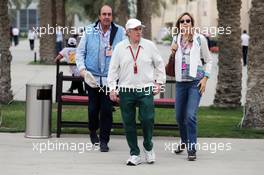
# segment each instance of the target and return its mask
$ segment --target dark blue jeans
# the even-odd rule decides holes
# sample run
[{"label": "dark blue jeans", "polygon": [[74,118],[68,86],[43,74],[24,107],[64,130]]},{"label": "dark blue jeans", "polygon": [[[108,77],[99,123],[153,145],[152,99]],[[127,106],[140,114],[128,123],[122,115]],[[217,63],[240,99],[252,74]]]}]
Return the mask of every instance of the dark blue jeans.
[{"label": "dark blue jeans", "polygon": [[243,63],[245,67],[247,64],[247,56],[248,50],[248,46],[242,46],[243,59]]},{"label": "dark blue jeans", "polygon": [[106,86],[102,89],[98,88],[92,88],[86,84],[85,85],[85,86],[88,91],[89,102],[88,103],[88,110],[89,126],[89,130],[91,131],[95,131],[99,129],[100,127],[100,142],[108,143],[110,139],[110,134],[112,126],[113,117],[112,112],[113,108],[113,104],[109,97],[109,95],[106,95]]},{"label": "dark blue jeans", "polygon": [[63,42],[56,42],[56,55],[60,54],[59,53],[63,48]]},{"label": "dark blue jeans", "polygon": [[176,82],[176,102],[175,106],[176,110],[176,119],[179,126],[180,135],[182,144],[186,144],[188,151],[196,151],[195,146],[197,142],[197,117],[196,117],[198,109],[201,96],[201,95],[199,91],[199,87],[197,87],[199,80],[194,80],[196,81],[188,82]]}]

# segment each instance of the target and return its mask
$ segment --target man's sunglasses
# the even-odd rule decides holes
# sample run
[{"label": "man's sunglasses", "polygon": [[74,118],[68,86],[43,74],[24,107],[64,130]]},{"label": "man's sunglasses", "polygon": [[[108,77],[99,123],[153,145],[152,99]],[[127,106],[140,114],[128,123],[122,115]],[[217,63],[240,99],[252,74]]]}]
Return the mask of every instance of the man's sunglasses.
[{"label": "man's sunglasses", "polygon": [[186,20],[180,20],[180,23],[183,24],[184,22],[189,23],[192,21],[189,19]]}]

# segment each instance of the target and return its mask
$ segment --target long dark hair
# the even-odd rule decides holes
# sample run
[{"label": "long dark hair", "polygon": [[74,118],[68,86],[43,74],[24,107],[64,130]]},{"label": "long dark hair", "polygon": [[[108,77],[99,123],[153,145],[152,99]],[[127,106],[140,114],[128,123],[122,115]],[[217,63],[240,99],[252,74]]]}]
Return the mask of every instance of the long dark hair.
[{"label": "long dark hair", "polygon": [[[191,24],[193,28],[195,23],[193,16],[192,18],[192,16],[189,12],[185,12],[178,17],[178,18],[175,26],[177,31],[176,33],[179,34],[180,32],[180,22],[182,17],[186,15],[190,17],[191,21]],[[189,40],[191,42],[193,40],[193,36],[191,33],[191,36]]]}]

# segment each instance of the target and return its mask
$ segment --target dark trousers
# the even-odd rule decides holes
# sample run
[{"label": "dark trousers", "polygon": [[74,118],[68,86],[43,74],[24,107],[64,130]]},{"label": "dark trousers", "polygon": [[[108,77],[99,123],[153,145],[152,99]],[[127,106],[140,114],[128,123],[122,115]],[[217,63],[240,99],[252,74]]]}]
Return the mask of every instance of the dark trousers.
[{"label": "dark trousers", "polygon": [[13,36],[15,46],[17,46],[19,42],[19,37],[17,36]]},{"label": "dark trousers", "polygon": [[137,134],[136,121],[136,106],[140,107],[139,108],[138,113],[139,111],[139,120],[140,120],[143,132],[143,137],[144,139],[143,144],[144,148],[148,151],[152,150],[153,146],[152,138],[154,125],[154,106],[152,90],[149,88],[147,91],[143,90],[140,92],[135,92],[127,90],[125,91],[121,91],[119,92],[120,100],[120,107],[122,116],[123,124],[125,130],[127,142],[130,149],[130,155],[138,155],[140,154],[140,150],[138,146]]},{"label": "dark trousers", "polygon": [[30,49],[33,50],[34,50],[34,40],[29,40],[30,45]]},{"label": "dark trousers", "polygon": [[[76,89],[78,90],[78,94],[83,95],[85,94],[84,86],[83,85],[83,81],[72,81],[71,84],[69,91],[71,91],[71,92]],[[71,75],[74,76],[74,75],[75,74]]]},{"label": "dark trousers", "polygon": [[10,36],[10,44],[12,47],[13,37],[13,36]]},{"label": "dark trousers", "polygon": [[59,53],[63,48],[63,43],[61,42],[56,42],[56,52],[57,56]]},{"label": "dark trousers", "polygon": [[247,64],[247,56],[248,50],[248,46],[243,46],[242,48],[243,58],[243,63],[245,67]]},{"label": "dark trousers", "polygon": [[112,126],[113,117],[112,112],[113,107],[112,102],[110,99],[109,95],[106,94],[106,86],[102,89],[98,88],[92,88],[86,84],[85,83],[86,88],[88,91],[89,102],[88,103],[88,110],[89,126],[89,130],[91,131],[95,131],[100,128],[100,142],[108,143],[110,139],[110,134]]}]

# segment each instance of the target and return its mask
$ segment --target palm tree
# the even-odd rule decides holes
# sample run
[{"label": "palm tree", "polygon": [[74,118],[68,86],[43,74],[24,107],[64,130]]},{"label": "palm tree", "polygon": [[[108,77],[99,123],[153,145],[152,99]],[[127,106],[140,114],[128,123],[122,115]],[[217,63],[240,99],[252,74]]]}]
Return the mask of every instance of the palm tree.
[{"label": "palm tree", "polygon": [[248,66],[248,74],[247,91],[245,108],[244,113],[244,119],[242,123],[242,127],[260,128],[264,128],[264,78],[263,80],[264,74],[264,49],[263,51],[264,45],[264,23],[263,18],[264,0],[252,0],[252,6],[250,12],[250,22],[249,27],[250,41],[249,45]]},{"label": "palm tree", "polygon": [[115,20],[119,25],[124,26],[125,26],[126,23],[129,17],[129,13],[130,15],[128,7],[129,4],[128,0],[121,0],[123,1],[119,1],[118,6],[118,7],[114,9],[116,11],[114,11],[116,18],[115,16]]},{"label": "palm tree", "polygon": [[75,2],[80,4],[84,9],[87,16],[91,21],[95,21],[98,17],[98,15],[99,9],[103,6],[101,5],[107,4],[111,6],[113,11],[113,20],[117,23],[123,26],[124,26],[129,16],[129,11],[128,7],[129,5],[129,1],[127,0],[96,0],[98,1],[90,0],[79,0],[80,1],[75,1]]},{"label": "palm tree", "polygon": [[56,24],[60,26],[65,26],[65,0],[56,0]]},{"label": "palm tree", "polygon": [[[56,13],[56,25],[61,27],[65,27],[65,24],[66,20],[65,22],[66,17],[65,8],[65,0],[56,0],[56,11],[55,9]],[[64,46],[65,37],[66,38],[68,38],[70,34],[71,33],[67,32],[69,33],[65,32],[63,34],[63,41],[62,45]]]},{"label": "palm tree", "polygon": [[137,0],[137,19],[141,20],[142,22],[146,27],[143,31],[143,34],[144,38],[151,39],[152,36],[151,35],[152,28],[151,27],[151,23],[152,7],[152,3],[154,2],[147,0]]},{"label": "palm tree", "polygon": [[70,27],[74,26],[75,20],[75,15],[77,16],[80,21],[82,21],[86,16],[85,11],[83,7],[78,1],[74,0],[67,0],[65,6],[66,18],[65,25]]},{"label": "palm tree", "polygon": [[16,10],[20,10],[23,5],[26,9],[30,6],[29,5],[34,1],[32,0],[9,0],[8,3],[9,7],[12,7],[13,4],[16,8]]},{"label": "palm tree", "polygon": [[[50,34],[46,33],[46,34],[40,37],[40,58],[41,62],[43,62],[47,64],[52,64],[56,53],[55,46],[55,34],[56,30],[52,31],[50,30],[51,33]],[[56,5],[55,4],[55,0],[42,0],[39,2],[40,14],[40,26],[42,27],[46,27],[47,30],[49,25],[51,27],[55,28],[56,18],[56,14],[55,10]]]},{"label": "palm tree", "polygon": [[241,56],[241,48],[240,37],[241,33],[240,22],[240,18],[241,0],[231,0],[227,2],[226,0],[217,0],[217,7],[219,16],[218,27],[224,28],[231,27],[231,34],[227,34],[221,35],[219,33],[219,49],[220,49],[218,61],[219,70],[218,75],[218,79],[216,93],[214,103],[215,106],[222,107],[237,107],[241,106],[241,91],[242,87],[241,82],[242,73]]},{"label": "palm tree", "polygon": [[0,103],[6,104],[10,102],[13,98],[12,92],[11,89],[11,77],[10,72],[12,56],[9,50],[10,45],[9,34],[9,26],[10,26],[8,14],[8,0],[1,0],[0,3],[0,10],[1,8],[0,15]]}]

